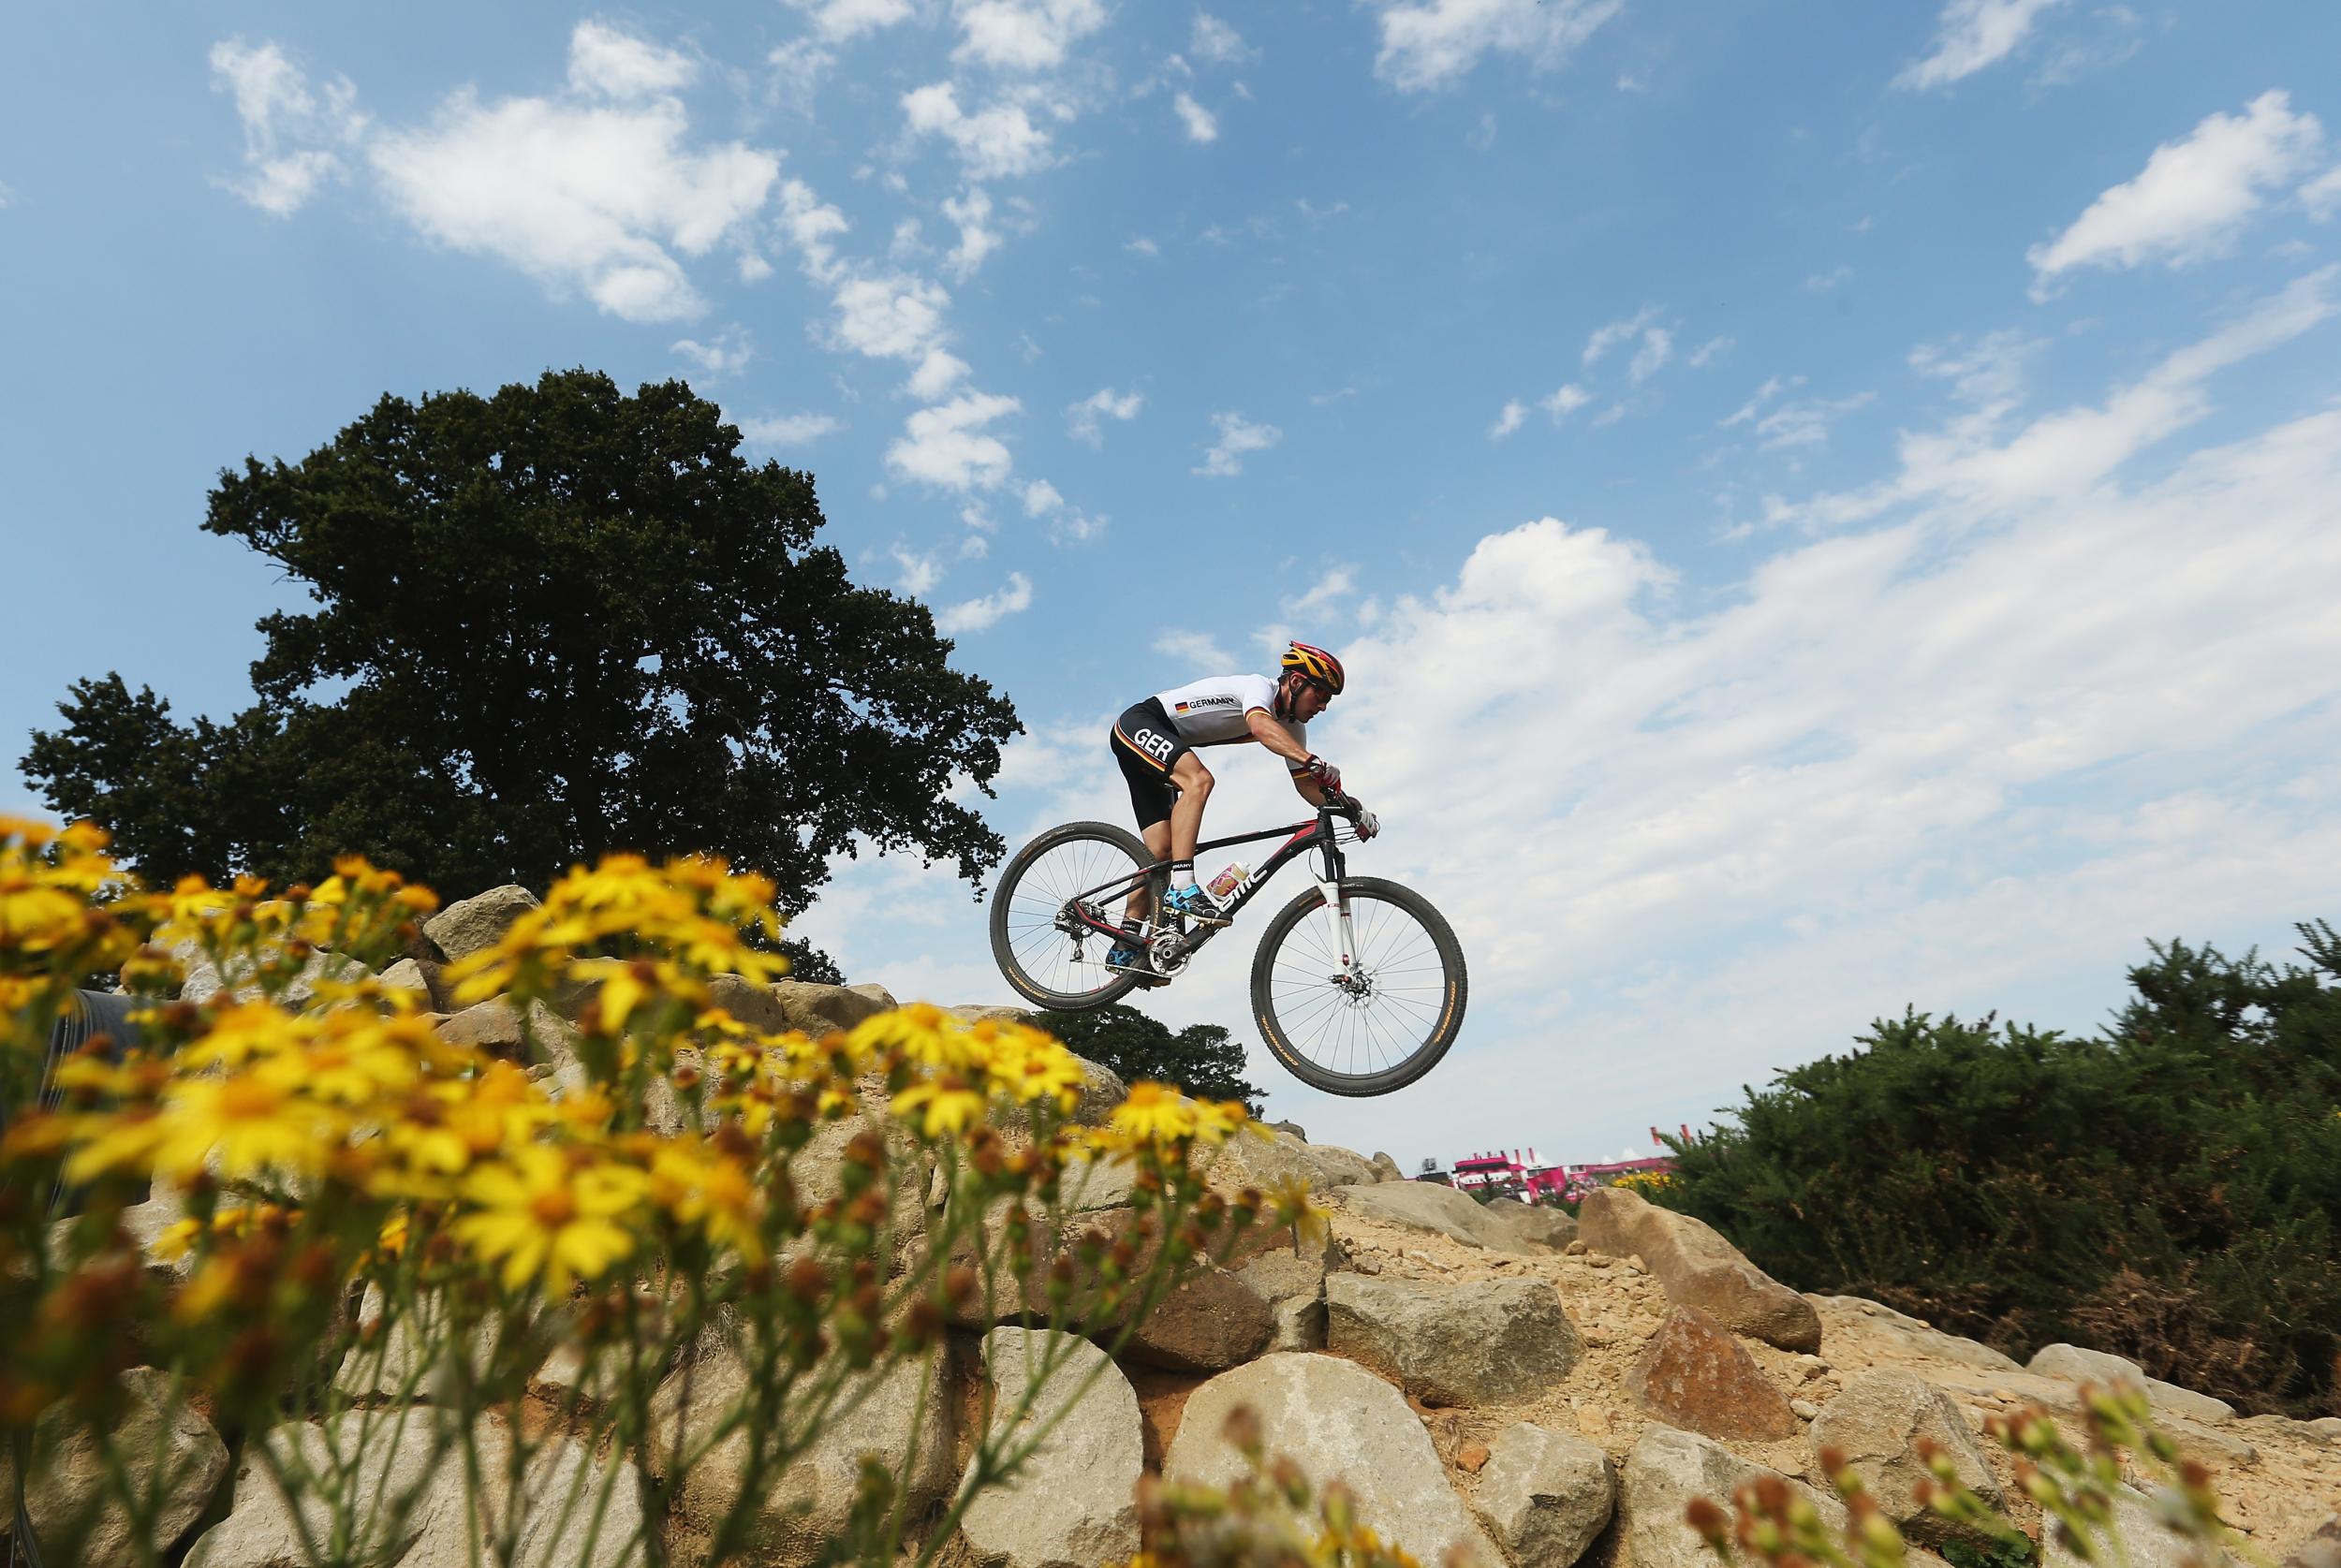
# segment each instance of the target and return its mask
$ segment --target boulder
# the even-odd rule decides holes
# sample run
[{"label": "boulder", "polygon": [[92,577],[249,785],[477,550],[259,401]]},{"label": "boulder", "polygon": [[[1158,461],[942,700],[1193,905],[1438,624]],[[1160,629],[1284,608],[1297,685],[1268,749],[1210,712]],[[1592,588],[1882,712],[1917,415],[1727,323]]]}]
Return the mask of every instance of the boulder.
[{"label": "boulder", "polygon": [[2341,1568],[2341,1513],[2326,1517],[2283,1559],[2283,1568]]},{"label": "boulder", "polygon": [[[980,1568],[1081,1568],[1126,1561],[1140,1546],[1135,1497],[1142,1464],[1142,1431],[1136,1395],[1128,1381],[1101,1350],[1077,1338],[1046,1330],[1001,1327],[985,1335],[981,1349],[994,1391],[990,1432],[1014,1445],[1046,1421],[1055,1423],[1013,1478],[975,1497],[962,1517],[962,1534]],[[1008,1423],[1029,1394],[1034,1403],[1009,1429]],[[1034,1392],[1044,1359],[1055,1363]]]},{"label": "boulder", "polygon": [[1729,1511],[1736,1487],[1770,1476],[1781,1479],[1819,1511],[1825,1526],[1833,1532],[1841,1529],[1846,1514],[1838,1501],[1735,1455],[1709,1438],[1655,1423],[1646,1428],[1622,1465],[1618,1499],[1621,1535],[1632,1568],[1715,1568],[1714,1553],[1686,1521],[1685,1509],[1693,1499],[1703,1498]]},{"label": "boulder", "polygon": [[647,1562],[646,1522],[639,1474],[622,1455],[596,1464],[586,1445],[567,1437],[551,1436],[530,1456],[515,1499],[508,1490],[509,1443],[502,1426],[486,1420],[474,1429],[484,1479],[484,1503],[436,1510],[398,1568],[472,1568],[501,1561],[493,1555],[491,1530],[500,1538],[512,1507],[519,1508],[519,1531],[510,1561],[513,1568],[640,1568]]},{"label": "boulder", "polygon": [[[249,960],[231,958],[230,974],[224,976],[219,969],[199,958],[185,969],[180,991],[181,1001],[200,1004],[227,990],[237,1003],[253,1001],[262,994],[258,985],[252,982],[253,967]],[[315,950],[278,997],[282,1004],[294,1008],[314,998],[322,980],[355,981],[369,976],[373,972],[352,956]]]},{"label": "boulder", "polygon": [[991,1019],[1024,1024],[1033,1024],[1038,1016],[1036,1011],[1027,1007],[1011,1004],[959,1004],[947,1007],[943,1010],[972,1023]]},{"label": "boulder", "polygon": [[1492,1444],[1471,1504],[1480,1520],[1505,1549],[1514,1568],[1571,1568],[1608,1524],[1614,1509],[1615,1481],[1612,1463],[1601,1446],[1579,1437],[1521,1422],[1500,1433]]},{"label": "boulder", "polygon": [[1132,1331],[1124,1354],[1145,1364],[1173,1370],[1214,1371],[1242,1364],[1267,1347],[1276,1329],[1276,1319],[1268,1303],[1242,1277],[1215,1266],[1183,1284],[1164,1298]]},{"label": "boulder", "polygon": [[1378,1181],[1398,1181],[1407,1180],[1406,1174],[1397,1165],[1393,1158],[1385,1152],[1377,1151],[1370,1158],[1369,1165]]},{"label": "boulder", "polygon": [[1346,1211],[1372,1220],[1432,1230],[1467,1246],[1518,1253],[1529,1253],[1531,1247],[1498,1222],[1489,1219],[1477,1200],[1458,1191],[1436,1183],[1407,1181],[1346,1187],[1322,1194]]},{"label": "boulder", "polygon": [[1727,1440],[1775,1441],[1796,1436],[1801,1427],[1784,1394],[1767,1379],[1747,1350],[1731,1333],[1697,1308],[1677,1305],[1646,1345],[1628,1377],[1628,1392],[1644,1410],[1672,1426]]},{"label": "boulder", "polygon": [[1302,1142],[1308,1142],[1306,1131],[1299,1124],[1288,1121],[1280,1121],[1267,1124],[1272,1131],[1284,1133]]},{"label": "boulder", "polygon": [[[2116,1558],[2098,1545],[2096,1562],[2119,1561],[2130,1568],[2229,1568],[2235,1561],[2214,1544],[2198,1543],[2165,1525],[2152,1499],[2130,1486],[2121,1485],[2113,1488],[2111,1527],[2121,1542],[2121,1554]],[[2066,1548],[2054,1529],[2043,1531],[2042,1568],[2088,1568],[2083,1560]]]},{"label": "boulder", "polygon": [[1559,1386],[1583,1355],[1583,1344],[1552,1286],[1539,1280],[1502,1280],[1444,1284],[1336,1273],[1326,1280],[1327,1349],[1379,1370],[1428,1403],[1472,1406],[1525,1403]]},{"label": "boulder", "polygon": [[442,1040],[516,1061],[559,1064],[574,1058],[579,1036],[575,1028],[541,1001],[529,1003],[524,1016],[502,996],[482,1001],[440,1021],[435,1032]]},{"label": "boulder", "polygon": [[[922,1380],[936,1365],[911,1358],[886,1371],[850,1377],[832,1415],[811,1444],[770,1480],[751,1528],[758,1562],[780,1568],[808,1568],[847,1527],[863,1454],[874,1456],[893,1473],[906,1510],[913,1515],[944,1498],[953,1483],[950,1429],[939,1386],[922,1400]],[[676,1454],[694,1454],[750,1390],[750,1367],[722,1341],[703,1344],[694,1360],[667,1378],[652,1402],[654,1463],[670,1476],[680,1518],[697,1528],[711,1528],[738,1502],[750,1452],[747,1432],[734,1429],[679,1477],[671,1475]]]},{"label": "boulder", "polygon": [[[368,1284],[359,1306],[358,1326],[367,1342],[352,1341],[334,1378],[336,1387],[354,1397],[432,1401],[440,1394],[456,1392],[443,1385],[455,1370],[449,1352],[450,1332],[444,1325],[448,1300],[444,1293],[421,1297],[414,1312],[402,1314],[378,1335],[363,1335],[384,1319],[385,1298],[379,1285]],[[503,1319],[492,1312],[471,1329],[465,1341],[471,1378],[483,1379],[491,1370]],[[424,1347],[435,1347],[436,1359],[426,1359]]]},{"label": "boulder", "polygon": [[[464,1487],[460,1442],[439,1442],[446,1414],[423,1405],[348,1411],[326,1426],[296,1422],[272,1429],[266,1438],[285,1466],[304,1465],[316,1475],[345,1475],[333,1490],[349,1501],[350,1536],[361,1561],[396,1562],[448,1507],[464,1508]],[[258,1451],[247,1451],[235,1474],[230,1512],[198,1539],[184,1561],[184,1568],[300,1568],[311,1561],[302,1539],[324,1540],[334,1528],[334,1506],[320,1491],[304,1494],[297,1517]]]},{"label": "boulder", "polygon": [[428,1007],[431,1004],[431,987],[422,966],[413,958],[405,958],[392,964],[377,976],[377,983],[387,990],[403,990],[420,993],[421,1006]]},{"label": "boulder", "polygon": [[[155,1516],[145,1533],[158,1550],[167,1552],[203,1512],[229,1463],[227,1447],[205,1417],[186,1407],[184,1390],[173,1400],[169,1373],[143,1366],[124,1370],[117,1379],[125,1400],[109,1435],[111,1452],[124,1467],[127,1488],[141,1496],[155,1488]],[[78,1561],[94,1564],[134,1561],[134,1520],[106,1482],[107,1456],[87,1424],[75,1421],[67,1408],[58,1404],[40,1414],[32,1438],[38,1472],[23,1488],[22,1504],[37,1537],[55,1552],[70,1533],[79,1533]],[[15,1497],[15,1478],[6,1459],[0,1459],[0,1496]]]},{"label": "boulder", "polygon": [[1223,1487],[1250,1473],[1246,1461],[1226,1436],[1227,1418],[1239,1407],[1248,1408],[1258,1420],[1268,1455],[1290,1458],[1318,1489],[1339,1479],[1355,1494],[1359,1520],[1422,1563],[1437,1563],[1458,1546],[1484,1568],[1501,1568],[1505,1559],[1458,1499],[1423,1424],[1396,1389],[1356,1364],[1320,1354],[1276,1354],[1218,1375],[1190,1394],[1162,1466],[1166,1481]]},{"label": "boulder", "polygon": [[2025,1369],[2038,1375],[2059,1377],[2077,1384],[2126,1384],[2144,1389],[2151,1402],[2167,1412],[2209,1424],[2231,1421],[2236,1412],[2229,1402],[2147,1376],[2137,1364],[2124,1357],[2067,1343],[2052,1343],[2035,1354]]},{"label": "boulder", "polygon": [[1902,1355],[1951,1362],[1997,1373],[2022,1372],[2022,1365],[2001,1353],[1973,1340],[1951,1335],[1875,1301],[1856,1297],[1806,1294],[1804,1298],[1818,1309],[1825,1341],[1843,1331],[1882,1341]]},{"label": "boulder", "polygon": [[1516,1239],[1530,1246],[1560,1251],[1578,1237],[1579,1225],[1577,1219],[1557,1207],[1532,1205],[1499,1195],[1482,1206],[1482,1212],[1487,1221],[1501,1226]]},{"label": "boulder", "polygon": [[423,923],[423,933],[450,963],[494,946],[523,914],[540,905],[537,896],[515,884],[494,887],[451,904]]},{"label": "boulder", "polygon": [[[720,975],[710,977],[709,1002],[743,1024],[770,1033],[780,1033],[793,1027],[772,984],[757,982],[740,975]],[[827,1033],[831,1026],[825,1025],[817,1033]]]},{"label": "boulder", "polygon": [[1233,1271],[1268,1304],[1274,1324],[1268,1348],[1274,1351],[1324,1349],[1326,1335],[1324,1295],[1327,1273],[1323,1256],[1316,1252],[1275,1250],[1244,1259]]},{"label": "boulder", "polygon": [[850,984],[846,989],[876,1004],[880,1011],[891,1011],[899,1005],[891,992],[882,985],[876,983]]},{"label": "boulder", "polygon": [[1988,1461],[1958,1409],[1944,1393],[1913,1373],[1898,1370],[1877,1370],[1852,1374],[1816,1418],[1810,1433],[1816,1455],[1825,1446],[1841,1450],[1882,1511],[1915,1540],[1939,1545],[1955,1532],[1951,1523],[1916,1501],[1916,1487],[1930,1473],[1916,1450],[1920,1439],[1930,1439],[1954,1464],[1957,1478],[1995,1512],[2006,1502]]},{"label": "boulder", "polygon": [[1376,1185],[1383,1180],[1381,1174],[1363,1157],[1338,1146],[1303,1143],[1298,1152],[1314,1188],[1321,1192],[1350,1185]]},{"label": "boulder", "polygon": [[1622,1257],[1640,1256],[1673,1303],[1698,1308],[1730,1329],[1790,1351],[1818,1352],[1821,1341],[1819,1318],[1812,1303],[1757,1268],[1715,1230],[1694,1218],[1657,1208],[1626,1188],[1595,1188],[1581,1204],[1579,1237],[1589,1249]]}]

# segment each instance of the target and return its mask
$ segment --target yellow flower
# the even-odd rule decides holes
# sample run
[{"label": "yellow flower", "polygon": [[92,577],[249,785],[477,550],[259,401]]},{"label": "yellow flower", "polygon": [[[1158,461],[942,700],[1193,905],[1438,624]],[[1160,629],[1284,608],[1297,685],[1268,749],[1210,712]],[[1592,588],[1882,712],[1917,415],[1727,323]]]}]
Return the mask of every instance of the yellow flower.
[{"label": "yellow flower", "polygon": [[464,1196],[476,1209],[456,1222],[454,1235],[490,1263],[501,1262],[501,1279],[507,1289],[518,1290],[536,1280],[555,1296],[565,1292],[576,1279],[594,1280],[634,1249],[635,1238],[624,1225],[645,1194],[642,1173],[607,1162],[576,1168],[553,1149],[531,1144],[512,1150],[497,1163],[475,1170],[464,1182]]},{"label": "yellow flower", "polygon": [[1141,1082],[1132,1086],[1124,1103],[1112,1112],[1111,1126],[1135,1139],[1170,1143],[1194,1136],[1198,1126],[1194,1105],[1173,1088],[1159,1083]]},{"label": "yellow flower", "polygon": [[[175,1180],[184,1180],[210,1165],[220,1178],[230,1180],[270,1173],[313,1175],[323,1168],[330,1149],[340,1144],[342,1129],[332,1124],[318,1107],[270,1075],[246,1072],[221,1077],[181,1078],[167,1089],[154,1140],[153,1169]],[[85,1156],[79,1153],[67,1165],[68,1179],[81,1179],[71,1174]]]},{"label": "yellow flower", "polygon": [[717,1153],[665,1142],[653,1156],[649,1184],[652,1197],[685,1224],[697,1224],[714,1245],[736,1247],[748,1261],[759,1260],[764,1253],[757,1224],[759,1207],[751,1175],[738,1161]]},{"label": "yellow flower", "polygon": [[920,1080],[894,1096],[890,1107],[894,1115],[906,1121],[916,1120],[922,1111],[921,1131],[928,1139],[960,1133],[982,1121],[986,1107],[985,1098],[955,1076],[948,1075]]}]

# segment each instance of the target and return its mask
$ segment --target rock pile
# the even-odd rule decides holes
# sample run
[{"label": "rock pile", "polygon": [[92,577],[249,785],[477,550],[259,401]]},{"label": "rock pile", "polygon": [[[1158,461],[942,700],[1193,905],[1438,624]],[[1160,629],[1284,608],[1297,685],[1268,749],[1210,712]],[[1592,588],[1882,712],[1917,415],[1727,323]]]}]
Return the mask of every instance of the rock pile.
[{"label": "rock pile", "polygon": [[[1224,1425],[1239,1406],[1317,1483],[1346,1482],[1365,1522],[1430,1564],[1458,1546],[1487,1568],[1697,1568],[1712,1559],[1683,1521],[1684,1504],[1768,1473],[1810,1491],[1823,1444],[1846,1451],[1883,1507],[1933,1546],[1946,1543],[1913,1502],[1921,1438],[1950,1453],[1968,1485],[2038,1529],[1998,1451],[1977,1441],[1986,1417],[2029,1401],[2072,1415],[2082,1385],[2128,1378],[2145,1387],[2183,1445],[2211,1466],[2232,1517],[2272,1560],[2295,1552],[2304,1568],[2341,1568],[2341,1423],[2238,1417],[2219,1400],[2144,1378],[2133,1365],[2067,1345],[2044,1348],[2028,1366],[1859,1297],[1801,1296],[1763,1275],[1713,1229],[1613,1189],[1592,1194],[1581,1219],[1404,1180],[1391,1161],[1308,1141],[1292,1128],[1229,1145],[1208,1173],[1227,1192],[1305,1175],[1332,1209],[1327,1238],[1259,1245],[1181,1292],[1114,1358],[1089,1343],[1068,1345],[1039,1392],[1042,1410],[1069,1407],[1014,1482],[964,1510],[950,1554],[981,1568],[1074,1568],[1126,1560],[1136,1546],[1133,1490],[1143,1469],[1181,1481],[1227,1482],[1243,1470]],[[933,1519],[957,1496],[985,1412],[1010,1406],[1041,1365],[1048,1339],[996,1321],[967,1321],[935,1363],[869,1390],[825,1443],[775,1480],[760,1511],[752,1561],[774,1568],[810,1564],[844,1517],[862,1452],[880,1454]],[[179,1413],[189,1498],[166,1527],[215,1518],[184,1559],[194,1568],[262,1568],[283,1561],[294,1523],[247,1456],[236,1472],[201,1417]],[[463,1561],[468,1534],[422,1466],[431,1445],[368,1444],[385,1484],[416,1486],[420,1500],[377,1560],[409,1568]],[[688,1450],[747,1372],[739,1346],[704,1343],[659,1391],[657,1448]],[[819,1030],[846,1027],[893,1004],[879,987],[737,986],[719,1000],[757,1023]],[[722,1443],[686,1475],[663,1475],[666,1543],[684,1562],[739,1487],[738,1458]],[[523,1018],[489,1004],[442,1019],[447,1033],[525,1055],[539,1075],[563,1072],[568,1025],[549,1008]],[[602,1457],[556,1443],[530,1495],[584,1477],[615,1526],[656,1506]],[[452,905],[425,929],[448,960],[490,943],[529,902],[516,888]],[[531,1561],[596,1567],[635,1561],[604,1534],[590,1551],[550,1514],[525,1531]],[[1127,1174],[1087,1172],[1082,1224],[1126,1223]],[[2129,1546],[2146,1564],[2180,1560],[2142,1495]],[[385,1404],[341,1418],[381,1431],[425,1420],[427,1406]],[[354,1435],[295,1422],[266,1440],[305,1452]],[[824,1138],[800,1156],[802,1185],[817,1191],[841,1143]],[[1082,1115],[1102,1118],[1123,1088],[1096,1068]],[[435,965],[415,960],[399,978],[445,1001]],[[919,1417],[921,1375],[941,1391]]]}]

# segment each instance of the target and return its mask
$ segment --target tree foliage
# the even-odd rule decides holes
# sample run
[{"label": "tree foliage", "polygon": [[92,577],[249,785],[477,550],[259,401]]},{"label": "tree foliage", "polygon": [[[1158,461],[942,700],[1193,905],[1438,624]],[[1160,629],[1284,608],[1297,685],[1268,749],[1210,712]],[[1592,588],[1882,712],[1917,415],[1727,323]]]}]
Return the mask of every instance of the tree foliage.
[{"label": "tree foliage", "polygon": [[1761,1267],[1797,1288],[1865,1294],[2022,1357],[2045,1342],[2066,1339],[2131,1356],[2149,1371],[2256,1408],[2341,1414],[2341,941],[2324,923],[2301,928],[2307,969],[2172,943],[2128,975],[2136,994],[2099,1038],[1916,1014],[1875,1023],[1857,1051],[1785,1071],[1701,1142],[1675,1145],[1679,1179],[1658,1197],[1723,1229]]},{"label": "tree foliage", "polygon": [[826,859],[862,842],[951,861],[969,878],[998,860],[1001,840],[950,792],[960,775],[986,788],[1018,724],[1007,699],[947,663],[951,647],[919,603],[850,582],[841,555],[815,539],[823,523],[811,476],[742,459],[737,430],[680,381],[623,392],[604,374],[572,370],[482,397],[463,390],[409,401],[390,396],[297,464],[253,460],[221,475],[202,527],[260,551],[307,590],[314,609],[266,616],[253,707],[228,723],[175,721],[166,701],[113,674],[72,685],[58,731],[37,733],[22,766],[53,810],[109,827],[125,861],[149,879],[249,870],[281,882],[316,876],[338,851],[360,851],[454,898],[507,881],[540,887],[567,866],[610,850],[715,852],[775,879],[785,911],[802,910],[826,877]]},{"label": "tree foliage", "polygon": [[1112,1069],[1126,1082],[1152,1080],[1174,1084],[1194,1097],[1243,1101],[1252,1116],[1259,1116],[1267,1092],[1243,1079],[1246,1053],[1226,1027],[1213,1024],[1193,1024],[1173,1033],[1166,1025],[1132,1007],[1117,1004],[1099,1009],[1075,1012],[1044,1012],[1037,1016],[1038,1026],[1064,1042],[1075,1054]]}]

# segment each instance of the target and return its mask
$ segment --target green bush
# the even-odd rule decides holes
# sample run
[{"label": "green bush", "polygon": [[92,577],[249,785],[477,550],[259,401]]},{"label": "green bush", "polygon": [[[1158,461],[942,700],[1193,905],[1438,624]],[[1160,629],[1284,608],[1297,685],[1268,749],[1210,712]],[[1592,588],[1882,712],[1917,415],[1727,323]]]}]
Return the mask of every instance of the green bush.
[{"label": "green bush", "polygon": [[2321,922],[2301,928],[2306,969],[2172,943],[2129,974],[2136,996],[2096,1038],[1915,1013],[1875,1022],[1855,1051],[1784,1071],[1703,1141],[1676,1146],[1680,1179],[1659,1200],[1717,1225],[1763,1268],[1800,1289],[1866,1295],[2023,1358],[2043,1342],[2067,1340],[2129,1356],[2150,1372],[2257,1410],[2341,1414],[2341,938]]}]

